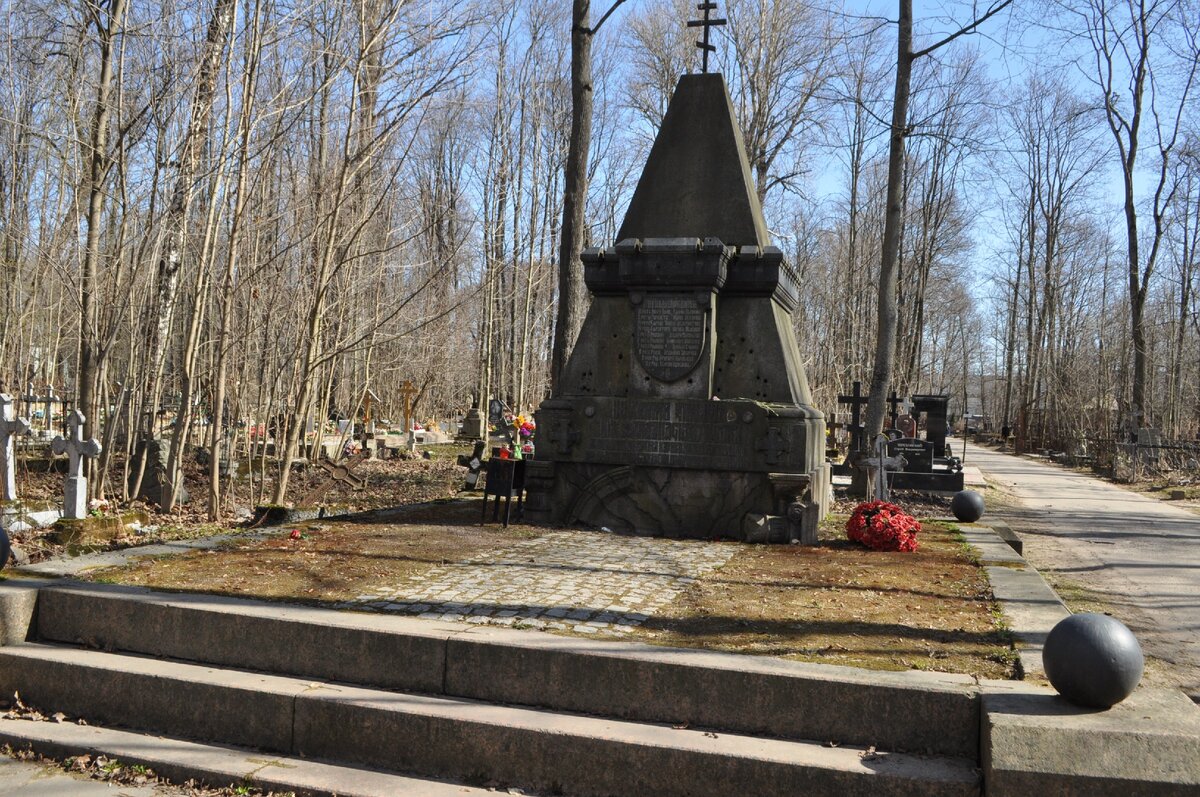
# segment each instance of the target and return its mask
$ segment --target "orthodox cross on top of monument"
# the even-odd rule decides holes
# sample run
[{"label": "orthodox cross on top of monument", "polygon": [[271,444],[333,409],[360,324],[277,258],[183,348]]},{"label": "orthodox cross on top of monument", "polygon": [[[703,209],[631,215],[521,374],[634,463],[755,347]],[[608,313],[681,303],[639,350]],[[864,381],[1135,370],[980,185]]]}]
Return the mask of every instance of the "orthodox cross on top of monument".
[{"label": "orthodox cross on top of monument", "polygon": [[722,26],[727,24],[727,20],[722,18],[714,19],[710,18],[710,12],[717,8],[717,4],[713,2],[703,2],[696,5],[697,9],[703,12],[703,20],[692,20],[687,22],[687,27],[703,27],[703,40],[695,42],[695,46],[702,50],[702,73],[708,73],[708,58],[710,52],[715,52],[716,47],[709,42],[710,28],[714,26]]}]

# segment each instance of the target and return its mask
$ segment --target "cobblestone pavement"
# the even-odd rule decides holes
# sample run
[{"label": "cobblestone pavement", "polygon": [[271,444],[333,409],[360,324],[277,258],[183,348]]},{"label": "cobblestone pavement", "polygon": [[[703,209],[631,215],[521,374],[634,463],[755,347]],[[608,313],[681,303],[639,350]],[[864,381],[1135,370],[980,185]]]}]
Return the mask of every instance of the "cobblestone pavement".
[{"label": "cobblestone pavement", "polygon": [[689,583],[726,563],[737,549],[737,544],[623,536],[601,532],[557,531],[458,563],[436,567],[415,579],[382,587],[342,606],[412,614],[428,619],[588,632],[628,633],[669,604]]}]

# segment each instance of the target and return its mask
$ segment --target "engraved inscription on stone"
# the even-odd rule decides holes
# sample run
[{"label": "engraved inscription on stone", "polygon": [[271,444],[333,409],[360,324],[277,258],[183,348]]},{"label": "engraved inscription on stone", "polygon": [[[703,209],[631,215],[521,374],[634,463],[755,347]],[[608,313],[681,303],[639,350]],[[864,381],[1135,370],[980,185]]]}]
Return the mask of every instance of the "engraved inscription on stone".
[{"label": "engraved inscription on stone", "polygon": [[698,403],[673,402],[651,403],[618,399],[606,404],[595,417],[586,423],[584,451],[579,453],[586,460],[638,465],[702,468],[754,468],[753,448],[745,444],[750,439],[747,425],[726,420],[727,408],[716,402]]},{"label": "engraved inscription on stone", "polygon": [[663,294],[647,293],[637,308],[635,346],[638,361],[649,375],[664,382],[676,381],[691,372],[697,364],[704,349],[706,313],[691,294]]}]

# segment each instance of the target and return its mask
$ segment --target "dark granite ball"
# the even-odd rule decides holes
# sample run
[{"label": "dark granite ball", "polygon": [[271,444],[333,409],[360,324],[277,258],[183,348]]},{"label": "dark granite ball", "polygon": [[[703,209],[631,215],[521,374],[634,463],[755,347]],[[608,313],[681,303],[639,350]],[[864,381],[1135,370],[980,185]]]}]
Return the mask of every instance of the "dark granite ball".
[{"label": "dark granite ball", "polygon": [[11,556],[11,547],[9,538],[6,531],[0,527],[0,571],[6,566]]},{"label": "dark granite ball", "polygon": [[1048,633],[1043,650],[1043,662],[1046,674],[1054,688],[1067,700],[1081,706],[1106,709],[1125,699],[1134,691],[1143,674],[1144,658],[1138,641],[1128,628],[1118,620],[1101,613],[1079,613],[1063,619]]},{"label": "dark granite ball", "polygon": [[959,521],[972,523],[978,520],[984,515],[985,507],[983,497],[978,492],[970,490],[965,490],[957,492],[952,499],[951,506],[952,513]]}]

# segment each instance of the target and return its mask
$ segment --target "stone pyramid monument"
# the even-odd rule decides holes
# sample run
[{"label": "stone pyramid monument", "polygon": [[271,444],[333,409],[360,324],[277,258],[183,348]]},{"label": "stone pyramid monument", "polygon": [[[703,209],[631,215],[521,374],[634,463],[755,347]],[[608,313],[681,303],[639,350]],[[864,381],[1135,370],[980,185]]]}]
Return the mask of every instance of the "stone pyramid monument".
[{"label": "stone pyramid monument", "polygon": [[681,77],[613,247],[584,251],[585,280],[593,299],[557,396],[544,402],[537,412],[538,458],[527,463],[528,513],[534,521],[577,524],[663,536],[813,543],[829,498],[829,467],[824,461],[825,417],[813,407],[792,325],[800,287],[796,273],[769,240],[728,91],[720,74],[694,74]]}]

